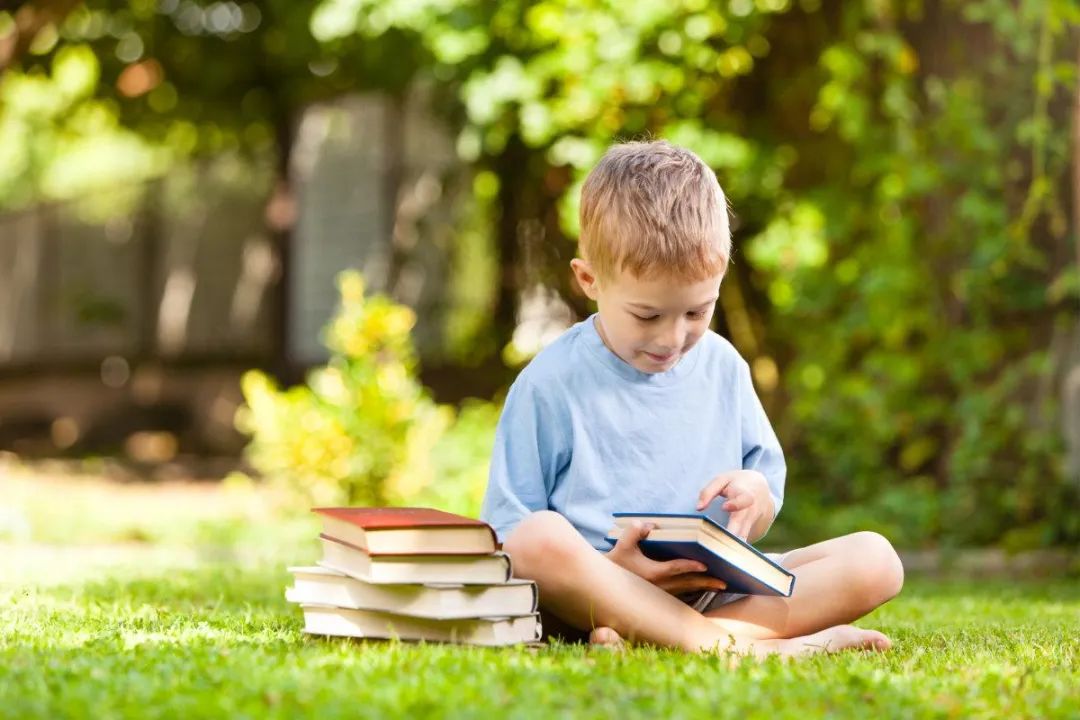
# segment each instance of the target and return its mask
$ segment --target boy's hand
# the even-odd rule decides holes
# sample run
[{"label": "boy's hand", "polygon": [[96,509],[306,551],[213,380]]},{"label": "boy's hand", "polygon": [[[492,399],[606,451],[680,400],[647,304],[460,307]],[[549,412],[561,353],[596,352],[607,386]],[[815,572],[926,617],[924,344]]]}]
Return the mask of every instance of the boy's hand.
[{"label": "boy's hand", "polygon": [[701,491],[697,505],[698,511],[702,511],[716,496],[721,495],[727,498],[721,508],[729,513],[728,530],[744,540],[753,533],[755,537],[760,537],[768,528],[775,516],[775,509],[765,477],[759,472],[752,470],[737,470],[718,475]]},{"label": "boy's hand", "polygon": [[724,581],[704,574],[706,567],[700,562],[687,559],[678,559],[667,561],[656,561],[644,556],[638,543],[648,535],[655,525],[636,521],[622,532],[615,546],[607,555],[610,560],[672,594],[704,590],[725,590],[727,585]]}]

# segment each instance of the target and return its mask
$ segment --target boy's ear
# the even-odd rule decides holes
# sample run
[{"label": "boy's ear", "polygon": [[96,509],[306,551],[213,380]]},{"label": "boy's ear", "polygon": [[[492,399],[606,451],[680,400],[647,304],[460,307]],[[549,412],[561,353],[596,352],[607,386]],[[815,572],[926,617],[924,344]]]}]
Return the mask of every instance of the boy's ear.
[{"label": "boy's ear", "polygon": [[579,285],[586,296],[591,300],[596,301],[598,296],[597,283],[597,277],[588,262],[579,258],[574,258],[570,263],[572,270]]}]

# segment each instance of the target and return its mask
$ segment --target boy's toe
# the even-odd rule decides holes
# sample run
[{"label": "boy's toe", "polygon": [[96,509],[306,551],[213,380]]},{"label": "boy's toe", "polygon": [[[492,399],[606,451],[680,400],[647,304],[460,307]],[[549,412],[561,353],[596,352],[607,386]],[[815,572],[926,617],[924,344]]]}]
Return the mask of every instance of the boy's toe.
[{"label": "boy's toe", "polygon": [[597,627],[590,632],[589,641],[591,645],[613,649],[623,648],[624,642],[621,636],[610,627]]},{"label": "boy's toe", "polygon": [[891,640],[883,634],[878,632],[874,632],[874,637],[871,639],[872,649],[880,651],[884,651],[890,649],[892,645]]}]

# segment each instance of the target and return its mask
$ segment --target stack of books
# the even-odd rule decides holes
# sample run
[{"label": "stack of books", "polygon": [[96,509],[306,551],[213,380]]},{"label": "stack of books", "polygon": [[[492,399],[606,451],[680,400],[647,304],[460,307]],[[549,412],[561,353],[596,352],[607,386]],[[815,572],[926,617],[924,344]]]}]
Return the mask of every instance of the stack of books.
[{"label": "stack of books", "polygon": [[513,578],[510,558],[498,549],[494,530],[481,521],[428,508],[315,508],[323,521],[322,557],[317,566],[289,567],[295,584],[286,590],[286,599],[302,606],[306,632],[320,635],[431,641],[488,645],[507,645],[539,641],[541,633],[536,585],[530,581]]}]

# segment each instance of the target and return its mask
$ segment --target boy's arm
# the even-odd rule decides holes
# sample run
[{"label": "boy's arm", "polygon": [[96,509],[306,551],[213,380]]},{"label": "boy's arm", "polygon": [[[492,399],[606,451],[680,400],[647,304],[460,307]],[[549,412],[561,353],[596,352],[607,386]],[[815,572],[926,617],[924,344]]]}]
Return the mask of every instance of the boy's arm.
[{"label": "boy's arm", "polygon": [[783,503],[786,475],[786,464],[781,446],[753,386],[749,366],[743,362],[741,369],[740,387],[742,394],[740,405],[742,411],[741,430],[743,459],[742,469],[755,471],[764,476],[772,506],[771,511],[761,518],[750,531],[750,536],[755,540],[763,536],[771,526]]},{"label": "boy's arm", "polygon": [[748,365],[742,361],[739,369],[737,399],[739,417],[736,431],[740,437],[742,457],[741,468],[723,472],[712,478],[699,494],[696,505],[697,511],[707,511],[708,506],[720,495],[725,499],[718,508],[728,513],[726,528],[752,543],[765,535],[778,513],[783,500],[786,466],[780,445],[753,387]]},{"label": "boy's arm", "polygon": [[524,517],[533,512],[547,509],[558,473],[569,460],[569,420],[560,417],[546,397],[529,383],[527,378],[519,377],[510,389],[498,423],[481,518],[493,526],[501,543]]}]

